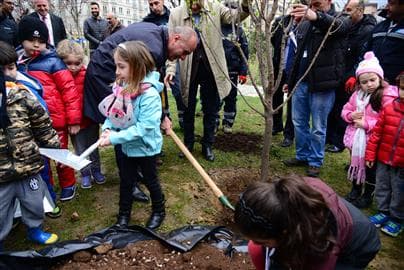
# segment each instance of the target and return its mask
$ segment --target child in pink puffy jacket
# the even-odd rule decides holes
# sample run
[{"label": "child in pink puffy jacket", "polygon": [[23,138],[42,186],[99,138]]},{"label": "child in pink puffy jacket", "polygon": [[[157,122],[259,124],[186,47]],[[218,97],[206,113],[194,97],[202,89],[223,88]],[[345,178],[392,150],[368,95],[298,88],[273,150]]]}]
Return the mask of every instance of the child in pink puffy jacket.
[{"label": "child in pink puffy jacket", "polygon": [[[370,134],[378,119],[380,109],[385,104],[394,100],[398,95],[397,87],[391,86],[383,79],[384,73],[377,59],[372,52],[366,52],[364,59],[359,65],[356,71],[357,89],[352,95],[349,101],[344,106],[341,115],[344,120],[348,123],[344,137],[344,144],[350,150],[351,162],[348,172],[348,178],[352,183],[352,190],[345,198],[359,208],[369,207],[372,202],[375,185],[375,168],[370,169],[365,166],[365,157],[366,144]],[[362,187],[365,182],[365,188],[362,195]]]}]

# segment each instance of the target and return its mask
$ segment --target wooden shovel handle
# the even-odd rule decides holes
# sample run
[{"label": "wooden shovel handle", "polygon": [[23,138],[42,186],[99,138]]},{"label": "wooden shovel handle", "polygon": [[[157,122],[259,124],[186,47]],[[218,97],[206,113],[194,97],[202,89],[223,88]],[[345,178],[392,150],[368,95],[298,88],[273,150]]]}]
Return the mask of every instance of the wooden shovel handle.
[{"label": "wooden shovel handle", "polygon": [[180,149],[195,168],[212,190],[217,197],[219,197],[223,196],[223,192],[219,189],[215,183],[202,167],[198,162],[193,156],[187,148],[178,137],[174,132],[173,130],[170,130],[169,134]]}]

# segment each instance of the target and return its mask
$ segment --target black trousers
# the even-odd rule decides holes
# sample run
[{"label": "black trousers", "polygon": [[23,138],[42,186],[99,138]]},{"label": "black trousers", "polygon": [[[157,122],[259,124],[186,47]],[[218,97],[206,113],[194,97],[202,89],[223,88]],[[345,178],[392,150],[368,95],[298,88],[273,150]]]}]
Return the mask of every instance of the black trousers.
[{"label": "black trousers", "polygon": [[332,109],[328,117],[327,126],[326,139],[326,143],[334,145],[341,149],[345,148],[343,141],[343,139],[347,125],[347,123],[342,119],[341,114],[344,105],[348,102],[350,95],[344,91],[344,89],[339,88],[336,94],[336,98]]},{"label": "black trousers", "polygon": [[224,103],[224,109],[222,125],[227,125],[231,127],[233,126],[237,112],[237,105],[236,107],[237,99],[237,95],[238,75],[236,74],[230,74],[230,78],[232,82],[232,86],[229,95],[224,98],[222,103]]},{"label": "black trousers", "polygon": [[[291,99],[290,99],[287,104],[287,117],[286,122],[284,127],[283,124],[283,108],[281,108],[278,112],[278,113],[273,115],[273,130],[278,132],[283,131],[284,138],[286,138],[292,140],[294,139],[294,126],[292,120],[292,104]],[[282,90],[282,87],[285,82],[285,76],[283,76],[279,88],[275,93],[273,97],[273,108],[277,107],[283,103],[283,98],[284,94]]]},{"label": "black trousers", "polygon": [[161,203],[164,199],[163,194],[157,174],[156,160],[156,156],[144,157],[129,157],[122,152],[121,145],[115,145],[115,153],[117,165],[119,170],[120,184],[119,213],[130,213],[132,208],[133,199],[132,194],[132,190],[134,182],[140,179],[133,179],[138,175],[137,171],[139,167],[143,175],[142,183],[146,186],[150,193],[152,204]]},{"label": "black trousers", "polygon": [[214,134],[216,118],[220,108],[220,100],[214,76],[210,68],[205,61],[202,60],[197,63],[193,63],[191,75],[191,81],[189,90],[188,103],[184,113],[184,143],[189,146],[194,144],[195,138],[194,129],[195,115],[195,111],[197,100],[197,96],[198,86],[200,86],[200,96],[202,105],[203,117],[203,135],[201,143],[206,146],[211,146],[214,142],[215,136]]}]

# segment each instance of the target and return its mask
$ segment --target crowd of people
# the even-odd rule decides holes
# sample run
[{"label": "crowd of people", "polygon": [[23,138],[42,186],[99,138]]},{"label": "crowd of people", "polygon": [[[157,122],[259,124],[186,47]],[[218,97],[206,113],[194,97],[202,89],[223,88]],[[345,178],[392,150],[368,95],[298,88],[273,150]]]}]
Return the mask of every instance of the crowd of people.
[{"label": "crowd of people", "polygon": [[[220,126],[220,110],[224,103],[222,127],[224,133],[231,134],[237,112],[237,85],[247,81],[248,42],[241,26],[236,24],[249,16],[248,0],[243,0],[238,5],[198,0],[168,10],[163,0],[149,0],[150,13],[140,22],[124,27],[112,12],[102,19],[98,2],[90,2],[91,17],[84,21],[83,29],[90,48],[88,66],[83,65],[86,57],[82,46],[68,39],[62,18],[50,13],[48,0],[34,0],[34,13],[25,16],[17,22],[12,16],[13,0],[2,0],[0,28],[1,103],[0,110],[0,247],[12,227],[17,198],[21,206],[22,221],[28,228],[28,239],[41,244],[51,244],[58,240],[57,235],[42,230],[44,216],[43,197],[49,194],[54,204],[53,211],[45,214],[53,218],[59,217],[62,210],[58,201],[69,201],[75,197],[78,182],[84,190],[105,182],[98,149],[90,155],[91,164],[80,171],[80,182],[76,180],[74,169],[56,163],[60,192],[59,196],[55,194],[50,160],[40,155],[38,147],[68,148],[69,137],[78,156],[98,140],[100,147],[113,145],[120,179],[118,219],[115,226],[125,228],[129,225],[133,201],[151,202],[152,211],[145,227],[156,230],[165,219],[165,197],[157,175],[163,140],[162,133],[169,134],[172,126],[166,90],[171,89],[176,101],[179,123],[184,133],[184,145],[193,153],[195,145],[195,112],[199,88],[203,117],[202,156],[213,163],[215,135]],[[393,238],[400,234],[404,220],[403,169],[404,127],[404,4],[402,0],[389,0],[386,9],[386,19],[377,24],[374,16],[364,14],[364,1],[349,0],[343,13],[336,13],[331,0],[313,0],[292,5],[289,14],[276,19],[273,24],[273,59],[275,78],[281,72],[281,82],[273,100],[275,107],[282,103],[284,93],[293,95],[287,107],[287,119],[284,127],[281,111],[274,116],[273,134],[284,132],[283,147],[290,147],[295,140],[296,156],[284,161],[287,166],[307,166],[307,177],[287,176],[269,183],[255,183],[242,194],[236,208],[235,220],[242,233],[250,239],[249,250],[257,269],[297,269],[341,269],[364,269],[381,247],[376,227]],[[352,183],[352,189],[344,200],[318,178],[323,164],[325,152],[337,153],[349,149],[350,163],[347,167],[347,177]],[[369,207],[375,194],[378,212],[367,219],[357,208]],[[150,198],[139,188],[140,181],[149,190]],[[282,40],[286,27],[289,31],[284,49]]]}]

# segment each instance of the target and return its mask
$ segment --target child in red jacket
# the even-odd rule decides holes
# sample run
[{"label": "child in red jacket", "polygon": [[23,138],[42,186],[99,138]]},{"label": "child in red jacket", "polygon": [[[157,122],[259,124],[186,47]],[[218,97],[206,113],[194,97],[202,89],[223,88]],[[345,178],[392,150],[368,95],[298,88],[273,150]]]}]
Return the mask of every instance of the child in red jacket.
[{"label": "child in red jacket", "polygon": [[[23,48],[18,60],[18,67],[19,71],[23,71],[36,78],[42,85],[44,90],[43,97],[47,105],[52,122],[53,128],[57,131],[61,148],[67,149],[68,145],[68,134],[76,134],[80,130],[81,114],[81,100],[76,89],[74,81],[72,76],[61,59],[57,55],[53,47],[47,47],[47,43],[49,36],[48,30],[45,24],[40,20],[30,16],[26,16],[19,22],[18,36]],[[73,169],[59,164],[56,168],[61,189],[60,201],[65,201],[70,200],[74,197],[76,188],[75,185],[76,181]]]},{"label": "child in red jacket", "polygon": [[397,84],[399,87],[399,98],[384,107],[381,113],[378,121],[373,131],[368,143],[365,157],[367,166],[372,168],[376,159],[378,160],[377,166],[375,195],[377,203],[378,210],[377,214],[369,218],[376,227],[382,227],[381,231],[389,235],[394,237],[398,236],[402,229],[404,218],[404,71],[397,77]]},{"label": "child in red jacket", "polygon": [[[83,48],[78,44],[71,40],[63,40],[58,44],[57,51],[58,55],[62,59],[73,76],[80,99],[81,103],[80,105],[83,106],[84,84],[84,80],[86,71],[86,67],[82,64],[85,56]],[[82,154],[85,150],[97,141],[99,137],[99,126],[90,119],[82,115],[82,120],[80,124],[80,131],[76,134],[71,134],[71,138],[76,154],[78,155]],[[105,178],[101,171],[101,166],[99,152],[97,148],[90,156],[91,164],[85,168],[81,170],[82,179],[81,180],[81,186],[84,190],[92,187],[91,182],[91,175],[97,184],[101,184],[105,183]]]}]

